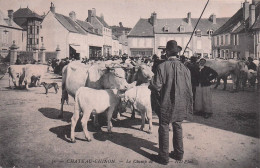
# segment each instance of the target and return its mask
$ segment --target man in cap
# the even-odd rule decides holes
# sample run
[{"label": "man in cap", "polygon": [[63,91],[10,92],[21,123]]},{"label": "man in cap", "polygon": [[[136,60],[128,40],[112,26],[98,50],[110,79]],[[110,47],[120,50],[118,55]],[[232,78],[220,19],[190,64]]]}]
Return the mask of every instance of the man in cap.
[{"label": "man in cap", "polygon": [[[184,152],[183,146],[182,129],[181,123],[188,117],[188,113],[192,113],[193,107],[193,101],[191,81],[190,72],[188,68],[177,59],[178,54],[181,50],[181,47],[177,45],[177,41],[171,40],[167,42],[166,49],[166,55],[168,60],[160,64],[157,69],[153,79],[151,82],[149,87],[151,91],[157,93],[153,95],[158,95],[159,107],[155,108],[155,111],[158,116],[159,120],[159,154],[152,157],[151,159],[157,162],[162,164],[167,165],[169,161],[169,156],[176,160],[182,160]],[[169,155],[169,124],[172,123],[173,131],[173,146],[174,150]]]}]

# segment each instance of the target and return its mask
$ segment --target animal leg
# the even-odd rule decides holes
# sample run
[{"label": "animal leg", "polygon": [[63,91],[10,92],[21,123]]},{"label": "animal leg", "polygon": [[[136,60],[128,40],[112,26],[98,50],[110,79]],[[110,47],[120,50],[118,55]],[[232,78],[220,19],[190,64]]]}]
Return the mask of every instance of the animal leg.
[{"label": "animal leg", "polygon": [[145,115],[144,111],[141,111],[141,115],[142,123],[140,129],[142,132],[145,126]]},{"label": "animal leg", "polygon": [[80,109],[78,104],[75,104],[74,111],[74,113],[71,119],[71,142],[73,143],[77,142],[75,140],[75,129],[77,122],[79,118]]},{"label": "animal leg", "polygon": [[135,110],[134,105],[130,106],[132,107],[132,112],[131,119],[135,119]]},{"label": "animal leg", "polygon": [[113,128],[111,120],[112,118],[113,112],[115,108],[116,107],[111,107],[108,109],[107,116],[107,125],[108,123],[107,129],[110,134],[112,131],[112,126]]},{"label": "animal leg", "polygon": [[94,122],[94,127],[100,127],[98,119],[98,114],[96,112],[93,114]]},{"label": "animal leg", "polygon": [[61,104],[61,108],[60,113],[58,117],[59,118],[63,118],[63,107],[65,100],[68,96],[68,94],[66,90],[62,90]]},{"label": "animal leg", "polygon": [[152,134],[152,126],[153,128],[152,123],[152,108],[151,111],[147,111],[147,115],[149,126],[149,128],[148,133],[151,134]]},{"label": "animal leg", "polygon": [[85,136],[86,139],[89,143],[91,140],[88,130],[87,125],[91,112],[90,110],[83,110],[83,116],[81,122],[82,126]]},{"label": "animal leg", "polygon": [[227,77],[223,77],[224,85],[223,91],[224,90],[226,90],[227,81]]}]

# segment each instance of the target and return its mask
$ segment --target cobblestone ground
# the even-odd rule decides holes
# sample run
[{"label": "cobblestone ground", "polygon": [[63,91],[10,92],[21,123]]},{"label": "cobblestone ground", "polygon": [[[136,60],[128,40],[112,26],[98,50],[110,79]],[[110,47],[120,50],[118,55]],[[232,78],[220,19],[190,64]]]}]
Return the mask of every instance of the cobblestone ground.
[{"label": "cobblestone ground", "polygon": [[[44,167],[48,168],[55,167],[117,167],[161,167],[157,163],[150,161],[150,154],[156,154],[158,151],[158,119],[154,114],[153,123],[153,134],[148,134],[139,130],[141,122],[139,114],[135,120],[130,120],[130,112],[125,113],[120,121],[113,122],[113,134],[108,134],[104,125],[100,130],[93,127],[91,122],[88,123],[90,133],[93,138],[92,142],[88,142],[84,141],[84,135],[80,126],[76,128],[77,143],[73,144],[68,142],[67,138],[70,132],[70,119],[72,115],[74,102],[73,98],[70,98],[69,104],[64,106],[65,114],[64,120],[57,119],[60,107],[61,89],[55,95],[54,88],[50,89],[49,94],[45,96],[43,87],[31,88],[31,91],[8,89],[8,76],[6,75],[0,82],[0,126],[1,130],[0,143],[0,167],[21,167],[26,168],[35,167]],[[227,167],[242,168],[259,167],[259,147],[259,98],[256,92],[249,89],[245,91],[236,93],[227,92],[220,89],[213,90],[213,107],[214,114],[212,118],[206,119],[200,116],[194,116],[183,123],[183,136],[185,151],[184,160],[178,163],[171,159],[169,165],[164,167],[193,167],[197,168],[206,167]],[[62,80],[51,74],[47,74],[43,80],[47,82],[54,81],[60,85]],[[147,124],[145,130],[149,129]],[[172,150],[172,143],[169,148]]]}]

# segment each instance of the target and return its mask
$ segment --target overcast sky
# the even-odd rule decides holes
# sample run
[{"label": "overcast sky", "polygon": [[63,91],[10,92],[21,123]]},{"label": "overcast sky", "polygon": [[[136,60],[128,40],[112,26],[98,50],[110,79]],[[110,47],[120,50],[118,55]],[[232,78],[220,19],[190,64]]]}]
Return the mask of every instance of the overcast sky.
[{"label": "overcast sky", "polygon": [[[88,9],[96,8],[96,12],[99,17],[101,13],[104,15],[105,20],[110,26],[117,25],[121,21],[123,25],[132,28],[137,22],[141,18],[146,18],[150,17],[151,13],[155,11],[157,14],[157,18],[181,18],[186,17],[188,12],[191,12],[192,18],[198,18],[203,9],[205,4],[207,0],[0,0],[0,10],[6,14],[8,9],[12,9],[15,11],[20,8],[26,8],[27,6],[32,10],[41,15],[45,12],[46,13],[49,11],[50,3],[53,2],[56,8],[56,12],[68,16],[70,11],[75,11],[77,19],[84,20],[87,18],[88,13]],[[203,16],[204,18],[208,18],[210,14],[215,13],[217,17],[230,17],[241,7],[241,3],[244,0],[210,0],[209,4]]]}]

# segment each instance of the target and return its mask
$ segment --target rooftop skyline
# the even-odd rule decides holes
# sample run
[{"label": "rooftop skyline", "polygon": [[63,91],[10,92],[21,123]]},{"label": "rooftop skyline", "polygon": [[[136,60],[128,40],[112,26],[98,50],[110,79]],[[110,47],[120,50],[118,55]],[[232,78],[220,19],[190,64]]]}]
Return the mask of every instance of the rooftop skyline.
[{"label": "rooftop skyline", "polygon": [[[81,20],[85,20],[87,18],[89,9],[95,8],[98,16],[103,14],[106,22],[111,26],[115,25],[119,25],[119,22],[122,22],[125,27],[129,27],[133,28],[134,26],[140,18],[149,18],[152,12],[157,12],[157,18],[182,18],[186,17],[188,12],[191,12],[191,18],[198,18],[200,15],[206,3],[206,0],[108,0],[48,0],[0,0],[0,9],[7,17],[7,10],[11,9],[15,11],[20,8],[26,8],[27,6],[33,11],[40,15],[46,14],[49,11],[51,2],[53,2],[56,8],[56,12],[64,15],[68,16],[70,11],[75,11],[77,19]],[[203,18],[208,18],[213,12],[217,17],[231,17],[237,10],[241,8],[241,3],[245,1],[237,0],[210,0],[208,6],[203,14]]]}]

